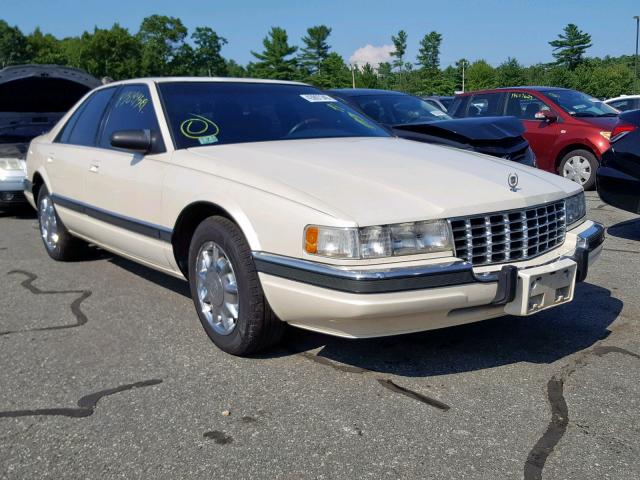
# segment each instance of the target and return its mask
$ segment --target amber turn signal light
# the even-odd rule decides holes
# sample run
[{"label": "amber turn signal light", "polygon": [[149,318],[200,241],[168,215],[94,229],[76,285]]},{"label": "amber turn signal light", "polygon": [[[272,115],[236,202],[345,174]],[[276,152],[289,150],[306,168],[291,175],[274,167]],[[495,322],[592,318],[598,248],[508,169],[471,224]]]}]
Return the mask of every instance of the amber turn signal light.
[{"label": "amber turn signal light", "polygon": [[318,227],[314,226],[308,226],[305,231],[305,251],[310,254],[316,254],[318,250]]}]

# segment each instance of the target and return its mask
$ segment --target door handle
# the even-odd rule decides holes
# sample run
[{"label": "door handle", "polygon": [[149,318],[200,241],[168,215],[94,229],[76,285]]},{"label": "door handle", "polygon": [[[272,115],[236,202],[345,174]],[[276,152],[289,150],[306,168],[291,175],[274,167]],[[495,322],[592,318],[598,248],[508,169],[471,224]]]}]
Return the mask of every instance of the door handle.
[{"label": "door handle", "polygon": [[99,164],[98,163],[94,163],[90,165],[89,171],[93,173],[98,173],[99,168]]},{"label": "door handle", "polygon": [[53,155],[49,155],[48,157],[47,155],[46,162],[49,163],[53,163],[53,162],[55,158]]}]

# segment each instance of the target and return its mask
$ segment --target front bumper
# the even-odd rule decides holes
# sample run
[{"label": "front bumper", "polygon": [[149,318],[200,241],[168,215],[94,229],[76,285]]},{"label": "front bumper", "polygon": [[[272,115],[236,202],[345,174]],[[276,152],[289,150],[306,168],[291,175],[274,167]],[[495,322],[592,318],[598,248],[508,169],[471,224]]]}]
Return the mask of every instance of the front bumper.
[{"label": "front bumper", "polygon": [[606,166],[601,166],[597,171],[597,190],[602,200],[608,204],[629,212],[640,214],[640,179],[619,170]]},{"label": "front bumper", "polygon": [[0,205],[4,206],[20,204],[24,204],[27,202],[23,192],[25,175],[22,171],[3,171],[0,174]]},{"label": "front bumper", "polygon": [[275,313],[284,321],[300,327],[346,337],[371,337],[425,330],[471,322],[506,315],[505,308],[516,296],[519,270],[553,264],[568,258],[577,264],[576,281],[584,281],[590,266],[599,256],[604,238],[604,227],[598,223],[586,222],[572,233],[568,233],[564,246],[537,261],[505,266],[496,271],[480,271],[464,261],[398,268],[354,270],[259,252],[254,252],[254,259],[266,297]]}]

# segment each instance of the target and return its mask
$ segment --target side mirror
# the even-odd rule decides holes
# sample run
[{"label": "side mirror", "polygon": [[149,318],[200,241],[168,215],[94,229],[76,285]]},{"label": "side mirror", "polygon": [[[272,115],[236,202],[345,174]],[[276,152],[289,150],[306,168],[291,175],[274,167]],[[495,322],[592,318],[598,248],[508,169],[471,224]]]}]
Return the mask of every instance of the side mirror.
[{"label": "side mirror", "polygon": [[142,130],[123,130],[114,132],[111,137],[111,145],[116,148],[127,150],[138,153],[147,153],[151,150],[152,146],[151,131],[147,129]]},{"label": "side mirror", "polygon": [[547,121],[545,122],[550,123],[557,121],[557,116],[550,110],[544,109],[546,110],[541,110],[535,114],[535,119]]}]

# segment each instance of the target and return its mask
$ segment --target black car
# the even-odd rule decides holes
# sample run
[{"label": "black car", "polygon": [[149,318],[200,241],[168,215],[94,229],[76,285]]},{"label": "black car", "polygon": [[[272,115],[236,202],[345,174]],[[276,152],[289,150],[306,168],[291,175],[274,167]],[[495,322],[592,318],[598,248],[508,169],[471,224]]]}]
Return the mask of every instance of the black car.
[{"label": "black car", "polygon": [[399,137],[422,142],[448,146],[490,155],[514,161],[524,165],[535,166],[535,157],[527,141],[523,136],[524,128],[520,121],[511,117],[491,117],[454,119],[444,112],[421,99],[412,95],[394,91],[370,89],[336,89],[328,92],[333,96],[356,108],[374,120],[388,128]]},{"label": "black car", "polygon": [[597,170],[596,176],[597,190],[602,200],[613,206],[633,213],[640,214],[640,110],[634,110],[620,115],[618,121],[611,134],[610,142],[611,146],[602,156],[601,166]]},{"label": "black car", "polygon": [[25,157],[30,141],[34,138],[50,130],[67,111],[87,92],[100,84],[98,80],[84,71],[73,68],[51,65],[22,65],[6,67],[0,70],[0,208],[7,209],[27,203],[23,193],[23,181],[25,173]]}]

